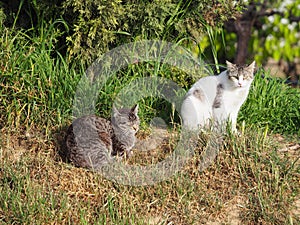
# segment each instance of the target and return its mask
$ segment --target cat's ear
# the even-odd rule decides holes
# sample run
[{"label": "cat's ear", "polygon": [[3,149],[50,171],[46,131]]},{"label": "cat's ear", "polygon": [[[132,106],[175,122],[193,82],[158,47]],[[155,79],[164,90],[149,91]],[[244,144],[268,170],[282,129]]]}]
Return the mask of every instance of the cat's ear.
[{"label": "cat's ear", "polygon": [[248,72],[250,73],[254,73],[255,67],[255,61],[253,61],[247,68]]},{"label": "cat's ear", "polygon": [[230,70],[234,70],[236,67],[236,65],[226,60],[227,69]]},{"label": "cat's ear", "polygon": [[254,61],[247,67],[250,68],[254,70],[255,68],[255,61]]},{"label": "cat's ear", "polygon": [[113,105],[112,108],[113,114],[112,114],[114,117],[120,115],[120,113],[117,108]]},{"label": "cat's ear", "polygon": [[132,113],[133,112],[136,116],[138,112],[138,104],[134,105],[131,109]]}]

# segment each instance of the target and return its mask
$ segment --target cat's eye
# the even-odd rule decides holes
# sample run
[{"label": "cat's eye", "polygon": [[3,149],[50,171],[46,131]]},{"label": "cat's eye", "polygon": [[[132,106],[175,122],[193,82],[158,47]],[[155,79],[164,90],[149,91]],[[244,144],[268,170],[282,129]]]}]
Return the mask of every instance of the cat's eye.
[{"label": "cat's eye", "polygon": [[239,77],[237,76],[230,76],[231,79],[234,79],[239,80]]}]

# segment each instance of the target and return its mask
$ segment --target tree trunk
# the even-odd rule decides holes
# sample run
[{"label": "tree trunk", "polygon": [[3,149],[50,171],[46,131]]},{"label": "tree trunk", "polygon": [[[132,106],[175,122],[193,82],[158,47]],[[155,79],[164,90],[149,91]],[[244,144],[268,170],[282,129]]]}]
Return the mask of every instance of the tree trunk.
[{"label": "tree trunk", "polygon": [[248,47],[251,36],[252,28],[253,24],[252,21],[244,20],[239,20],[239,19],[235,21],[234,25],[236,30],[237,38],[237,49],[235,59],[235,63],[239,65],[244,65],[248,56]]},{"label": "tree trunk", "polygon": [[298,81],[299,79],[297,73],[296,63],[294,62],[288,62],[287,66],[284,68],[284,72],[285,72],[288,78],[288,83],[293,87],[297,87],[298,85]]},{"label": "tree trunk", "polygon": [[248,5],[247,11],[246,9],[236,20],[229,20],[227,24],[225,24],[226,29],[229,31],[236,33],[237,37],[237,48],[234,62],[239,65],[243,65],[245,64],[248,57],[248,47],[252,32],[252,28],[257,18],[257,15],[256,6],[253,2]]}]

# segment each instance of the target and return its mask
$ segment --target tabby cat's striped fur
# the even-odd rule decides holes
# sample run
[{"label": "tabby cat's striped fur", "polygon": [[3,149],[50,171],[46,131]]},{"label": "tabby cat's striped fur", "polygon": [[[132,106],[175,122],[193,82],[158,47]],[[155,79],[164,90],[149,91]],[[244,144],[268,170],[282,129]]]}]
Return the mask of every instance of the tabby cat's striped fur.
[{"label": "tabby cat's striped fur", "polygon": [[104,165],[112,161],[115,156],[118,155],[123,156],[125,152],[129,157],[131,150],[135,143],[135,135],[139,128],[138,106],[136,105],[130,109],[123,108],[118,110],[113,107],[113,113],[111,121],[105,119],[94,115],[85,116],[77,119],[72,123],[67,132],[66,139],[67,154],[66,155],[68,160],[76,166],[96,170],[100,169]]}]

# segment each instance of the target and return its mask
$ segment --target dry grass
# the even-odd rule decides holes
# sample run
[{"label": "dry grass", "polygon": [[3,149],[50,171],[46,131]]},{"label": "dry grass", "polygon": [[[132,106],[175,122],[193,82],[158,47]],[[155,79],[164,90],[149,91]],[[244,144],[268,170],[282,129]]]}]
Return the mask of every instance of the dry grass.
[{"label": "dry grass", "polygon": [[[267,138],[264,134],[250,131],[246,136],[237,137],[227,136],[223,148],[211,166],[203,172],[199,172],[199,156],[202,152],[196,152],[195,156],[189,160],[183,170],[166,180],[151,186],[136,187],[120,185],[105,179],[99,174],[74,167],[62,161],[59,152],[61,147],[56,139],[50,140],[44,139],[42,134],[11,133],[2,129],[2,139],[0,181],[0,190],[2,194],[0,204],[0,221],[5,224],[19,223],[27,224],[169,224],[299,224],[299,162],[294,163],[299,155],[299,148],[293,154],[278,152],[281,147],[274,138]],[[167,155],[171,153],[175,145],[176,135],[171,135],[161,130],[159,147],[148,151],[139,152],[135,150],[135,156],[125,163],[143,165],[160,161]],[[139,132],[140,139],[147,138],[148,133]],[[61,132],[53,137],[62,137]]]}]

